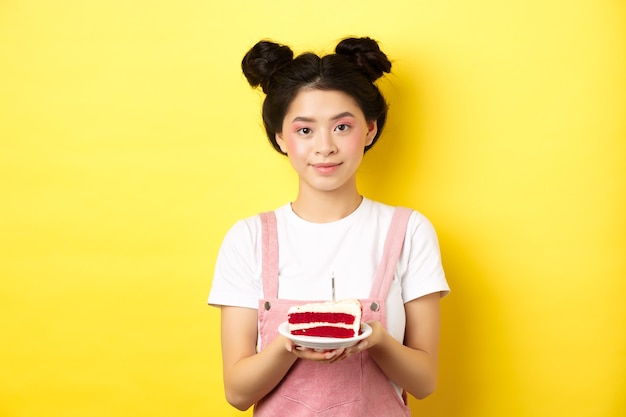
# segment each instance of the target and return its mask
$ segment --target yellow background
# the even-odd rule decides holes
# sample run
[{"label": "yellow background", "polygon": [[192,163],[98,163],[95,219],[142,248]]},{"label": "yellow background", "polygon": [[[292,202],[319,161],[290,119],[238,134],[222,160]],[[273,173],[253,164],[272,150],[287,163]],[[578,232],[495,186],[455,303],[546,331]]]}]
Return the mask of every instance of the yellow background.
[{"label": "yellow background", "polygon": [[443,304],[440,384],[436,393],[424,401],[410,401],[415,415],[473,417],[530,416],[626,416],[626,5],[622,0],[436,1],[319,1],[304,4],[292,1],[84,1],[2,0],[0,12],[0,416],[248,416],[229,407],[222,396],[218,310],[206,306],[214,262],[223,234],[235,220],[285,203],[294,197],[296,182],[287,162],[267,145],[259,119],[261,95],[248,87],[238,67],[244,52],[260,38],[272,38],[301,51],[330,52],[338,39],[350,34],[374,36],[394,62],[393,74],[380,83],[391,105],[389,125],[379,144],[367,155],[359,179],[363,192],[371,198],[417,208],[431,219],[439,233],[444,265],[453,291]]}]

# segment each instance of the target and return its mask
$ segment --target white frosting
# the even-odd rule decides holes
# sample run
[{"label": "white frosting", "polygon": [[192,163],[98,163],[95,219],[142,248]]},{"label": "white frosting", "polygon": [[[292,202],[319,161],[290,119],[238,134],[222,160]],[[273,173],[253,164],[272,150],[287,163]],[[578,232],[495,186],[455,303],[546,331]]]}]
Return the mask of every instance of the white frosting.
[{"label": "white frosting", "polygon": [[357,316],[360,320],[362,308],[359,299],[354,298],[333,302],[331,301],[319,303],[309,303],[291,307],[288,312],[289,314],[293,313],[310,312],[318,313],[323,312],[344,313]]},{"label": "white frosting", "polygon": [[347,329],[358,330],[360,326],[357,324],[334,323],[320,322],[308,322],[310,323],[290,324],[289,327],[290,330],[298,330],[314,328],[323,326],[327,326]]}]

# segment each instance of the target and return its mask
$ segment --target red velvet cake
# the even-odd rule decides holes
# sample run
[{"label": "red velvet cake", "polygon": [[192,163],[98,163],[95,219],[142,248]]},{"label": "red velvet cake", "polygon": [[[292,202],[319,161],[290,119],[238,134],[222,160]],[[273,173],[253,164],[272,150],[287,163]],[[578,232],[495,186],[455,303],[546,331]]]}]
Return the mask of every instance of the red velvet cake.
[{"label": "red velvet cake", "polygon": [[291,334],[296,335],[336,338],[349,338],[358,336],[360,333],[362,309],[361,302],[357,299],[347,299],[333,302],[310,303],[292,307],[288,312],[288,316],[289,330]]}]

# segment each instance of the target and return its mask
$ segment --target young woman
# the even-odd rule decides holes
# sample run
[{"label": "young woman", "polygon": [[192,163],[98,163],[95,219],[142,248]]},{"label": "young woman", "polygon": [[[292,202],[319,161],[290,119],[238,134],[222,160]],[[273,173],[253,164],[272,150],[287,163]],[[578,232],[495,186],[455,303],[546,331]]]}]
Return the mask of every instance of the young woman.
[{"label": "young woman", "polygon": [[[227,402],[243,411],[254,405],[254,416],[409,416],[405,392],[422,399],[435,390],[438,369],[439,301],[449,290],[441,264],[436,234],[428,220],[416,211],[396,208],[364,198],[357,189],[356,174],[364,155],[377,141],[386,122],[387,104],[374,82],[391,69],[391,62],[371,38],[346,38],[337,45],[335,53],[321,57],[307,52],[294,58],[291,48],[268,41],[258,42],[243,58],[242,69],[251,87],[261,87],[266,95],[262,111],[267,136],[274,149],[288,157],[300,180],[296,199],[274,211],[238,221],[226,235],[218,256],[208,304],[221,306],[223,371]],[[331,299],[331,274],[335,279],[336,298],[359,298],[363,305],[363,318],[372,328],[372,334],[353,347],[322,351],[299,347],[276,331],[291,305]]]}]

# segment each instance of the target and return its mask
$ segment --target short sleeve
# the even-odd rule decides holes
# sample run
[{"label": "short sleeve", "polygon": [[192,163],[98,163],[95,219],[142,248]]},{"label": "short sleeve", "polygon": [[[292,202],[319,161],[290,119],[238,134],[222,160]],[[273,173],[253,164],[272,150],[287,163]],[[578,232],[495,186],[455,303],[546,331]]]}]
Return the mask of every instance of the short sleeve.
[{"label": "short sleeve", "polygon": [[217,257],[208,303],[215,306],[232,306],[245,307],[258,309],[258,301],[262,296],[261,266],[260,262],[261,256],[260,240],[261,227],[259,218],[256,216],[248,219],[241,220],[234,224],[225,235]]},{"label": "short sleeve", "polygon": [[413,212],[409,221],[403,250],[399,264],[404,268],[401,273],[402,281],[402,296],[405,303],[412,300],[431,293],[438,292],[443,296],[447,295],[450,291],[443,268],[437,234],[431,222],[419,212]]}]

